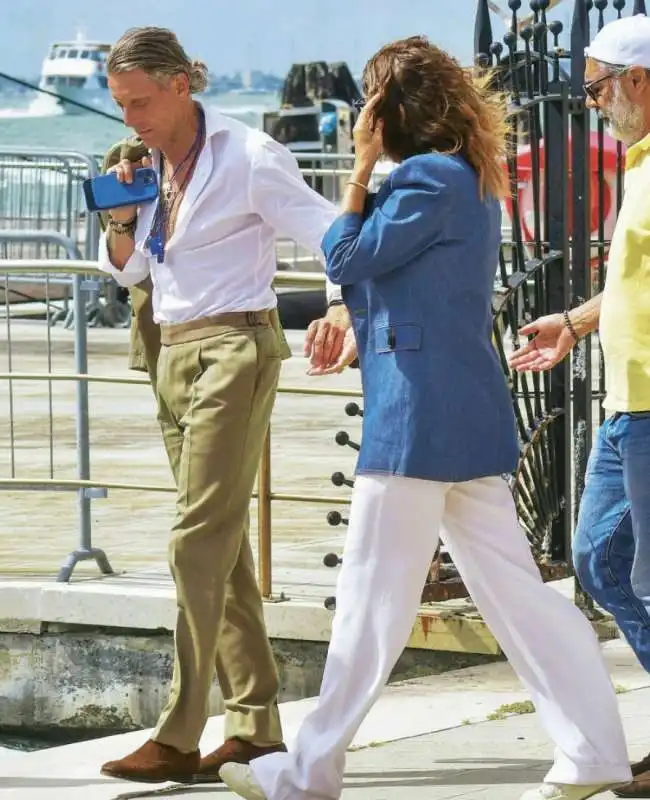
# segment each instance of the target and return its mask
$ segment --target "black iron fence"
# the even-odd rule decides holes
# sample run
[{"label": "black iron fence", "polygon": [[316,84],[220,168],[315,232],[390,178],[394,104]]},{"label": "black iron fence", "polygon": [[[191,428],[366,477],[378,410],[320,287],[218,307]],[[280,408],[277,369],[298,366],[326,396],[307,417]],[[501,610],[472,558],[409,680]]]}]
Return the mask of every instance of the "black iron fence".
[{"label": "black iron fence", "polygon": [[[575,0],[570,28],[566,33],[561,22],[547,19],[548,0],[510,0],[511,25],[500,42],[494,38],[486,0],[478,0],[475,44],[477,63],[494,69],[512,107],[512,149],[507,166],[512,191],[508,205],[513,241],[503,244],[501,260],[502,295],[495,305],[495,334],[504,365],[507,345],[514,346],[520,321],[578,306],[602,290],[608,251],[623,192],[623,156],[621,144],[607,135],[602,119],[586,108],[584,92],[585,48],[607,19],[646,12],[644,0]],[[595,425],[603,420],[604,371],[597,336],[583,338],[569,360],[545,375],[510,375],[522,449],[521,461],[512,482],[520,516],[543,573],[550,577],[570,573],[571,538],[583,489],[586,465]],[[564,49],[559,41],[567,33],[570,46]],[[521,27],[520,18],[526,14],[529,23]],[[580,591],[577,598],[587,604]]]},{"label": "black iron fence", "polygon": [[[627,3],[623,0],[575,0],[569,36],[570,48],[561,48],[562,23],[546,19],[548,0],[530,1],[531,23],[521,28],[519,18],[524,11],[521,0],[510,0],[511,26],[501,42],[494,41],[486,2],[479,1],[476,25],[477,62],[496,69],[512,108],[512,154],[507,163],[512,192],[509,208],[513,230],[509,262],[502,257],[501,272],[504,295],[496,310],[495,320],[505,336],[513,347],[519,321],[577,306],[602,290],[607,255],[615,220],[622,201],[622,147],[606,134],[602,120],[586,109],[584,91],[585,47],[609,17],[646,12],[643,0]],[[513,483],[521,518],[541,567],[551,576],[570,572],[571,537],[583,488],[586,464],[592,441],[593,426],[603,418],[604,373],[597,337],[588,337],[580,342],[571,359],[544,376],[512,376],[513,397],[518,418],[523,455]]]}]

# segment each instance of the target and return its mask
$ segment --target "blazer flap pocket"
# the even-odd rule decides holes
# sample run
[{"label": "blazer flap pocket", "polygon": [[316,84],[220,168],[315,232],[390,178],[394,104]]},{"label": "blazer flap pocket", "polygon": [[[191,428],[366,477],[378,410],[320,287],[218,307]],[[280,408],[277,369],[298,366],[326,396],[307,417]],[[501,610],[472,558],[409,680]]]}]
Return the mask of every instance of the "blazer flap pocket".
[{"label": "blazer flap pocket", "polygon": [[409,350],[417,350],[421,349],[422,343],[422,328],[420,325],[408,324],[393,324],[379,327],[375,329],[375,348],[376,352],[380,353]]}]

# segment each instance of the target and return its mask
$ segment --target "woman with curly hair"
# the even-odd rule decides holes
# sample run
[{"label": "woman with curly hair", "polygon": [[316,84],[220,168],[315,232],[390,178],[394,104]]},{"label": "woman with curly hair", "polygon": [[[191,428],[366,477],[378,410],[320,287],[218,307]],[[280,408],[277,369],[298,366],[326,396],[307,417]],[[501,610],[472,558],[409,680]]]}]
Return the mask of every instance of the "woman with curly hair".
[{"label": "woman with curly hair", "polygon": [[[358,349],[364,396],[363,432],[330,644],[318,705],[303,723],[291,752],[266,755],[246,765],[227,763],[219,773],[229,787],[249,800],[334,800],[341,796],[346,751],[408,642],[430,564],[441,535],[477,607],[534,700],[541,721],[556,746],[555,762],[543,785],[522,795],[527,800],[582,800],[630,779],[630,769],[614,691],[589,622],[569,600],[541,581],[504,475],[516,469],[519,449],[510,394],[492,342],[491,302],[501,237],[502,160],[506,150],[507,123],[502,99],[456,61],[420,36],[384,46],[365,66],[363,81],[366,103],[355,129],[355,167],[338,216],[323,239],[329,278],[342,287]],[[381,152],[398,164],[375,195],[368,195],[367,185]]]}]

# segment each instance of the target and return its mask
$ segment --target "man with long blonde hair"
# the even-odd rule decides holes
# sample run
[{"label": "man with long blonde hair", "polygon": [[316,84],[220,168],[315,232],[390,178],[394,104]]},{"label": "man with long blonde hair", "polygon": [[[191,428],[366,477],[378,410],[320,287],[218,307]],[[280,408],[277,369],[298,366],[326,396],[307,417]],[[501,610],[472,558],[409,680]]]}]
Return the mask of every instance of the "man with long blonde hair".
[{"label": "man with long blonde hair", "polygon": [[[139,286],[138,311],[147,370],[155,382],[159,421],[177,489],[176,514],[168,556],[176,587],[178,607],[172,692],[151,738],[127,757],[103,765],[103,775],[143,782],[219,782],[218,768],[227,760],[246,762],[255,756],[285,749],[277,706],[278,676],[267,634],[248,533],[248,508],[276,392],[281,363],[289,348],[282,339],[272,285],[276,269],[276,237],[287,236],[314,252],[337,212],[334,206],[308,187],[292,154],[265,134],[201,105],[192,97],[207,86],[207,66],[189,58],[171,30],[147,26],[127,31],[112,49],[107,62],[108,87],[147,154],[133,163],[127,155],[111,168],[122,181],[131,182],[136,167],[153,165],[159,180],[159,198],[154,204],[110,210],[105,234],[100,241],[99,265],[125,287]],[[208,716],[208,698],[216,671],[226,710],[225,744],[201,759],[198,744]]]}]

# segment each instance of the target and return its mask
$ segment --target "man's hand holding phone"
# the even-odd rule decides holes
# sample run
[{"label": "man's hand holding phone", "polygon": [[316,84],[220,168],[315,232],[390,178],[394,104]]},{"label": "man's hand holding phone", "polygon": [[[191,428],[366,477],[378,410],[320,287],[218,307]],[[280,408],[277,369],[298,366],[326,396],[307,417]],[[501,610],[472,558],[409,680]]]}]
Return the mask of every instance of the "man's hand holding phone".
[{"label": "man's hand holding phone", "polygon": [[[108,208],[107,241],[110,260],[113,266],[120,271],[124,269],[135,249],[135,234],[137,227],[139,204],[131,204]],[[114,166],[109,169],[106,174],[114,174],[119,184],[130,185],[134,183],[136,170],[143,168],[151,169],[152,161],[147,155],[139,161],[133,162],[127,159],[122,159]],[[155,190],[146,192],[151,200],[157,191],[157,184],[153,172],[149,179],[149,189]],[[105,208],[111,205],[111,201],[106,198]]]},{"label": "man's hand holding phone", "polygon": [[[138,162],[132,162],[127,159],[123,159],[107,171],[107,173],[115,173],[118,180],[122,183],[132,184],[135,170],[141,167],[149,168],[153,165],[150,157],[144,157]],[[135,205],[131,206],[125,206],[109,210],[109,215],[115,222],[122,223],[128,223],[133,221],[137,214],[138,206]]]}]

